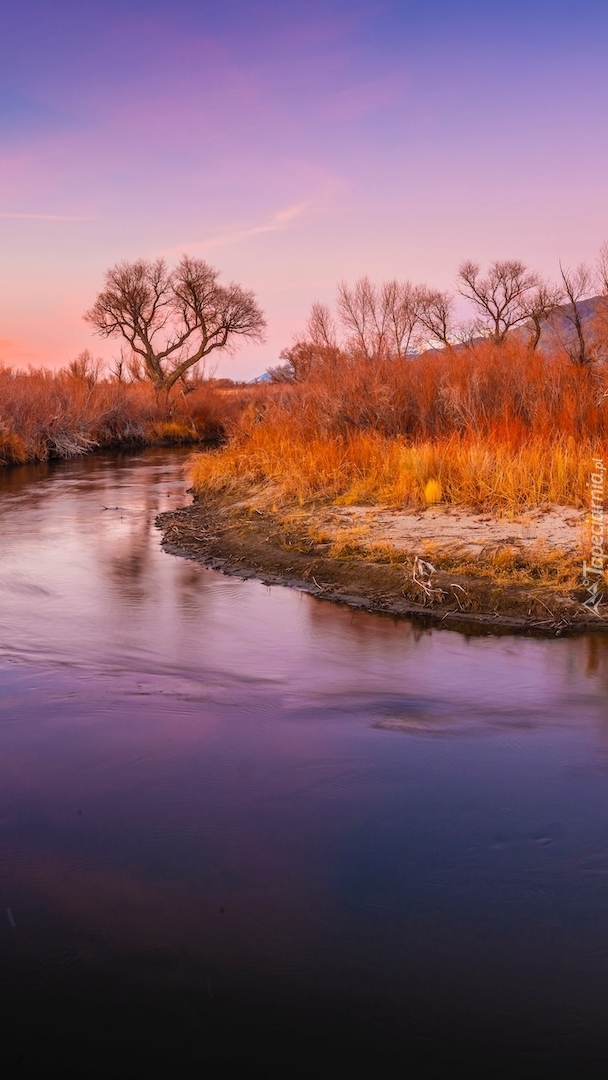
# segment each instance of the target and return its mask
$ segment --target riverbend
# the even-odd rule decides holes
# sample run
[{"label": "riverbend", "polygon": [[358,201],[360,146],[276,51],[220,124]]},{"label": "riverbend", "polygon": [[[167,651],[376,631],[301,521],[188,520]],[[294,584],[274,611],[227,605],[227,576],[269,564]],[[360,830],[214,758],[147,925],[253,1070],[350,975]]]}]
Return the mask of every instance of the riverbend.
[{"label": "riverbend", "polygon": [[133,1077],[155,1064],[171,1075],[310,1076],[375,1069],[383,1076],[433,1075],[435,1069],[466,1065],[472,1075],[600,1074],[608,1055],[608,638],[592,634],[555,640],[509,635],[471,635],[325,602],[306,593],[228,576],[163,550],[156,517],[189,504],[182,451],[155,451],[15,469],[0,476],[0,868],[0,989],[6,1032],[3,1056],[25,1075],[58,1062],[85,1076]]}]

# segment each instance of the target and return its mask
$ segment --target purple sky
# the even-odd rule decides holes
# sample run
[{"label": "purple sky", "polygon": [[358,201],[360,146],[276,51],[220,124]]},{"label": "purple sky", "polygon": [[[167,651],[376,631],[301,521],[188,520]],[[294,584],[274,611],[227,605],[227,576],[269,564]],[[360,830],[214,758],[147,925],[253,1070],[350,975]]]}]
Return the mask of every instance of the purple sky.
[{"label": "purple sky", "polygon": [[460,260],[519,257],[552,276],[560,257],[566,265],[593,259],[608,234],[608,5],[550,0],[506,0],[501,5],[475,0],[248,2],[241,0],[80,2],[24,0],[3,13],[0,38],[0,237],[0,359],[12,364],[65,363],[85,347],[109,358],[119,347],[94,338],[80,315],[92,302],[107,267],[119,259],[188,253],[207,258],[229,278],[255,289],[269,320],[268,342],[222,360],[217,373],[251,378],[273,363],[305,318],[311,300],[332,300],[337,279],[399,277],[449,287]]}]

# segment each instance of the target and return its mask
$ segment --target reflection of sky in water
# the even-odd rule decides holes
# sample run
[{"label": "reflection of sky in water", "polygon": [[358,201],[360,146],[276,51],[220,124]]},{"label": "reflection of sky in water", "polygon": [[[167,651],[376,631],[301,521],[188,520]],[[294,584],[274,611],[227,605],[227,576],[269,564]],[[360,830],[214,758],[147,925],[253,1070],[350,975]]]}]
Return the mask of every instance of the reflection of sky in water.
[{"label": "reflection of sky in water", "polygon": [[[422,1025],[518,1025],[537,1041],[575,1037],[582,1023],[590,1040],[604,1038],[591,1012],[608,1008],[608,753],[606,748],[608,640],[597,638],[551,641],[506,637],[471,638],[350,611],[289,591],[226,578],[162,552],[153,522],[157,509],[184,503],[179,455],[158,452],[109,464],[101,457],[54,469],[51,482],[35,481],[45,470],[12,473],[0,505],[1,563],[0,664],[0,907],[9,907],[36,961],[28,979],[73,978],[60,965],[59,952],[84,973],[127,953],[164,958],[176,986],[183,978],[183,956],[217,988],[255,983],[257,993],[325,993],[333,1000],[371,1000]],[[134,966],[120,975],[133,988],[143,978]]]},{"label": "reflection of sky in water", "polygon": [[66,663],[103,670],[117,667],[169,680],[247,679],[283,692],[286,704],[340,703],[357,697],[403,695],[444,703],[442,708],[472,704],[476,708],[544,710],[551,701],[557,711],[582,707],[596,680],[605,681],[608,653],[605,641],[544,641],[511,638],[466,638],[453,632],[423,632],[408,624],[338,608],[292,591],[221,577],[195,564],[163,554],[153,522],[158,510],[182,504],[187,497],[175,456],[160,453],[127,460],[109,470],[99,458],[55,469],[52,483],[32,483],[12,492],[0,508],[2,536],[0,644],[7,654],[37,662]]}]

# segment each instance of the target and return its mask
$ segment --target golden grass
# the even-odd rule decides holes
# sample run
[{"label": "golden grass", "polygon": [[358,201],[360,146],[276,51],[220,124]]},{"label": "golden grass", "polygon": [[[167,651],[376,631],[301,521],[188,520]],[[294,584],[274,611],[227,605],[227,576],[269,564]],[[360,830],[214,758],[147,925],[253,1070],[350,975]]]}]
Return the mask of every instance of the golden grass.
[{"label": "golden grass", "polygon": [[[330,521],[320,526],[313,506],[280,516],[280,524],[290,539],[288,547],[311,555],[350,561],[392,564],[401,566],[406,579],[410,579],[418,556],[431,563],[435,571],[446,572],[457,577],[483,579],[491,584],[517,586],[533,589],[539,587],[562,594],[581,588],[581,552],[562,552],[541,540],[530,546],[505,543],[486,546],[481,554],[472,553],[465,543],[456,546],[425,538],[418,543],[416,552],[407,552],[389,542],[371,539],[369,526],[334,527]],[[603,576],[608,588],[608,568]]]},{"label": "golden grass", "polygon": [[23,439],[13,431],[0,431],[0,460],[10,464],[23,464],[27,462],[28,458],[27,451]]},{"label": "golden grass", "polygon": [[432,478],[427,481],[424,491],[424,500],[427,505],[432,505],[441,502],[442,494],[442,487],[440,482],[436,479]]},{"label": "golden grass", "polygon": [[226,449],[194,456],[191,461],[191,477],[196,492],[228,492],[238,495],[254,487],[266,503],[286,504],[328,500],[344,506],[368,503],[399,507],[421,507],[438,502],[465,505],[491,512],[519,511],[546,503],[584,507],[592,454],[599,452],[596,444],[557,436],[550,442],[537,436],[518,447],[480,437],[456,435],[413,443],[402,437],[390,438],[370,431],[344,436],[306,438],[284,421],[282,426],[261,424],[254,427],[246,439],[235,439]]},{"label": "golden grass", "polygon": [[484,342],[470,347],[427,354],[411,360],[370,363],[348,360],[318,368],[308,382],[296,385],[244,409],[237,418],[229,445],[217,453],[194,456],[190,467],[195,490],[242,495],[254,489],[267,506],[329,501],[344,505],[368,503],[399,507],[424,507],[439,503],[458,504],[496,513],[516,512],[548,503],[585,507],[592,457],[608,455],[608,374],[605,368],[584,369],[561,356],[549,357],[533,354],[519,341],[510,341],[499,347]]},{"label": "golden grass", "polygon": [[184,444],[196,442],[200,440],[200,435],[195,425],[191,423],[186,423],[182,421],[168,420],[170,421],[159,421],[149,426],[149,434],[152,439],[157,439],[177,444]]},{"label": "golden grass", "polygon": [[204,382],[190,393],[174,392],[169,401],[144,382],[124,383],[100,377],[85,363],[57,372],[40,370],[24,373],[0,367],[0,463],[16,463],[84,453],[97,447],[162,442],[186,443],[230,437],[225,448],[193,456],[190,469],[195,490],[244,496],[255,490],[259,503],[284,514],[288,508],[322,502],[349,505],[361,503],[418,508],[440,504],[465,506],[505,515],[549,503],[586,507],[592,457],[608,457],[608,367],[580,368],[561,357],[541,357],[514,340],[500,347],[485,344],[428,354],[407,361],[355,362],[346,356],[318,368],[308,382],[285,386],[255,386],[225,393]]}]

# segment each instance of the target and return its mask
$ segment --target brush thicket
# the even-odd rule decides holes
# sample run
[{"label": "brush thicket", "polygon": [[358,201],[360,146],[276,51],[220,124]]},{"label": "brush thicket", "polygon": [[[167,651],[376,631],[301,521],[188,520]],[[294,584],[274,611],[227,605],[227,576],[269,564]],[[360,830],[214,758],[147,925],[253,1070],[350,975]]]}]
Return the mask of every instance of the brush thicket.
[{"label": "brush thicket", "polygon": [[195,454],[190,465],[195,490],[240,493],[255,487],[271,504],[331,500],[344,504],[366,503],[420,507],[436,503],[463,504],[486,510],[506,512],[552,503],[584,507],[592,456],[608,456],[608,399],[602,397],[608,385],[606,371],[577,366],[565,357],[534,354],[519,340],[497,346],[484,342],[401,361],[358,362],[342,357],[320,367],[306,383],[291,385],[239,413],[231,425],[232,436],[227,447],[211,454]]}]

